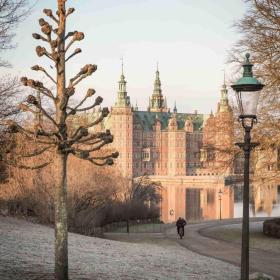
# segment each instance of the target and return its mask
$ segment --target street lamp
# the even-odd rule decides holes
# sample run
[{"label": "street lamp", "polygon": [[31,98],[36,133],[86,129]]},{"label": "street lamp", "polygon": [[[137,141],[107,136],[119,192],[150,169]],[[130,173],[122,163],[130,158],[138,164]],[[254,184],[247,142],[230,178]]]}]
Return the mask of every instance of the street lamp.
[{"label": "street lamp", "polygon": [[222,212],[221,205],[222,195],[223,193],[221,189],[220,189],[218,193],[219,197],[219,208],[220,206],[219,210],[220,212],[219,213],[219,217],[221,221],[222,218]]},{"label": "street lamp", "polygon": [[241,280],[249,280],[249,169],[250,151],[259,144],[251,142],[251,137],[250,133],[254,123],[258,122],[256,114],[260,91],[264,86],[261,82],[256,79],[253,75],[252,69],[253,65],[249,60],[250,56],[247,52],[245,61],[243,65],[243,75],[232,87],[236,94],[237,101],[239,112],[239,119],[245,131],[244,139],[244,143],[236,143],[244,152],[244,176],[243,199],[243,208],[242,231],[242,243],[241,266]]}]

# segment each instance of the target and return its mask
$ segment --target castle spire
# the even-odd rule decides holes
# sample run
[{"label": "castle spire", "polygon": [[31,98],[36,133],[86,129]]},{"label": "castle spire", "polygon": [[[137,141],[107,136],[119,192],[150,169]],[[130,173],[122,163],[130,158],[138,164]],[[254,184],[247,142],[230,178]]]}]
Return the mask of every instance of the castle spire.
[{"label": "castle spire", "polygon": [[177,113],[176,101],[175,100],[173,111],[173,113]]},{"label": "castle spire", "polygon": [[159,76],[158,61],[157,63],[156,78],[154,82],[154,88],[153,95],[161,96],[162,95],[161,84],[160,78]]},{"label": "castle spire", "polygon": [[121,59],[122,62],[121,67],[121,74],[119,83],[119,87],[117,100],[115,104],[115,106],[120,107],[130,107],[130,98],[131,97],[127,96],[126,85],[127,82],[126,82],[124,74],[124,69],[123,56]]},{"label": "castle spire", "polygon": [[162,94],[160,77],[159,72],[158,62],[157,61],[156,76],[154,83],[154,87],[152,96],[149,102],[149,107],[150,111],[159,112],[166,112],[168,111],[166,102]]},{"label": "castle spire", "polygon": [[225,69],[224,72],[224,79],[221,91],[221,96],[219,104],[218,108],[219,107],[218,111],[221,112],[228,112],[229,110],[228,96],[228,92],[225,79]]},{"label": "castle spire", "polygon": [[122,76],[123,74],[123,56],[121,57],[122,65]]}]

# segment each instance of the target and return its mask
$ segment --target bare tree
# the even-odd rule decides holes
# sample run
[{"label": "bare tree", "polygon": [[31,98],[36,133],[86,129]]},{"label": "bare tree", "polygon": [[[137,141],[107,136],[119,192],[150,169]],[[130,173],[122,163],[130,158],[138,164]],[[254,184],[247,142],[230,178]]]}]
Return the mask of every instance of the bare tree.
[{"label": "bare tree", "polygon": [[[17,78],[12,78],[9,76],[5,76],[1,78],[0,89],[0,122],[8,118],[11,118],[15,120],[19,120],[20,118],[19,110],[16,106],[18,99],[20,90],[19,86],[19,82]],[[4,126],[0,124],[0,150],[5,146],[11,141],[10,137],[6,137],[3,132]],[[5,163],[1,162],[0,165],[0,182],[6,180],[8,175],[7,171],[7,167]]]},{"label": "bare tree", "polygon": [[[14,35],[14,31],[18,23],[22,21],[28,15],[29,11],[28,4],[28,0],[0,0],[0,52],[15,47],[15,46],[12,42]],[[15,106],[15,100],[18,96],[19,90],[19,83],[16,78],[12,78],[8,76],[2,76],[0,84],[0,120],[11,116],[15,116],[19,110]],[[8,62],[4,60],[0,56],[0,67],[10,66]]]},{"label": "bare tree", "polygon": [[2,77],[2,81],[0,84],[0,121],[4,120],[5,119],[18,116],[19,110],[16,106],[18,99],[20,91],[20,86],[19,82],[17,78],[13,78],[6,76],[8,77]]},{"label": "bare tree", "polygon": [[[280,64],[280,4],[279,0],[244,0],[247,5],[247,10],[243,18],[234,25],[242,36],[231,50],[230,59],[233,62],[243,62],[241,58],[245,52],[249,51],[252,55],[256,69],[255,74],[261,78],[266,86],[261,93],[260,103],[258,115],[258,124],[254,130],[254,138],[260,142],[261,146],[255,161],[257,166],[262,166],[261,174],[264,174],[264,161],[266,166],[271,165],[271,156],[266,156],[274,149],[276,154],[276,148],[280,146],[280,124],[279,120],[280,116],[280,100],[279,96],[280,80],[279,68]],[[274,178],[277,172],[276,162],[273,168],[275,172],[272,172]],[[259,164],[260,160],[263,164]]]},{"label": "bare tree", "polygon": [[[161,200],[161,196],[160,191],[162,187],[160,182],[156,182],[151,180],[148,176],[142,176],[131,183],[127,182],[125,185],[125,189],[123,194],[124,198],[122,202],[124,211],[125,219],[126,217],[127,223],[131,219],[142,218],[141,215],[145,215],[146,211],[152,210],[150,214],[156,214],[158,209],[158,205]],[[159,215],[159,211],[157,214]]]},{"label": "bare tree", "polygon": [[[76,31],[66,33],[66,24],[67,18],[76,10],[73,8],[66,9],[66,0],[57,0],[57,12],[53,13],[51,9],[44,9],[44,14],[52,20],[55,26],[53,26],[43,18],[38,19],[41,27],[42,34],[33,33],[33,38],[40,40],[47,44],[49,48],[38,46],[36,48],[36,52],[39,57],[45,56],[51,60],[56,71],[56,77],[53,77],[44,67],[37,65],[33,66],[31,70],[43,72],[56,89],[56,93],[40,81],[36,81],[25,77],[21,78],[23,85],[30,87],[49,99],[53,103],[54,109],[54,114],[51,114],[34,95],[29,95],[25,102],[20,104],[20,109],[36,116],[40,111],[45,120],[34,127],[26,127],[14,121],[7,122],[9,133],[19,133],[29,140],[32,151],[25,153],[12,153],[13,157],[8,153],[2,156],[2,160],[14,166],[29,169],[39,169],[53,162],[56,171],[54,175],[55,183],[55,193],[54,197],[55,213],[55,273],[56,279],[68,279],[68,247],[67,242],[68,238],[67,219],[67,162],[69,154],[99,166],[109,165],[113,165],[113,159],[118,157],[118,152],[114,152],[107,155],[96,155],[96,152],[106,145],[113,141],[113,137],[109,131],[90,134],[89,129],[94,126],[98,125],[109,113],[108,108],[103,108],[99,116],[92,122],[78,127],[73,130],[68,124],[68,120],[79,112],[84,112],[101,104],[103,99],[99,96],[94,100],[90,106],[84,106],[85,101],[90,100],[95,93],[95,89],[89,89],[82,100],[75,106],[71,106],[69,101],[75,94],[75,88],[81,81],[90,76],[97,70],[97,66],[92,64],[87,64],[67,83],[65,75],[66,69],[66,62],[81,52],[80,47],[71,52],[71,47],[74,43],[84,39],[84,33]],[[42,161],[35,165],[27,164],[29,159],[41,155],[50,150],[54,151],[53,159],[49,161]]]},{"label": "bare tree", "polygon": [[131,186],[128,186],[128,190],[125,194],[125,200],[132,201],[137,201],[143,203],[143,204],[148,203],[158,203],[161,199],[160,195],[158,191],[161,187],[161,183],[159,182],[152,181],[148,176],[143,176],[133,182]]},{"label": "bare tree", "polygon": [[[19,22],[23,20],[27,15],[29,11],[27,7],[28,1],[26,0],[0,0],[0,51],[1,51],[15,47],[12,43],[12,39],[15,35],[13,31]],[[7,66],[10,64],[5,61],[0,59],[0,66]]]}]

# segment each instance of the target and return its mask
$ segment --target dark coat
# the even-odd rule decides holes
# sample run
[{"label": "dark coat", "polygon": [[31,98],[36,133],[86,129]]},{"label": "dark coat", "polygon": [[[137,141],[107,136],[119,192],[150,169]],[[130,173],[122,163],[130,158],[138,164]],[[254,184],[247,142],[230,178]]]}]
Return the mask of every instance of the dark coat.
[{"label": "dark coat", "polygon": [[176,223],[176,225],[179,229],[179,227],[183,227],[187,224],[185,220],[182,218],[181,219],[179,218]]}]

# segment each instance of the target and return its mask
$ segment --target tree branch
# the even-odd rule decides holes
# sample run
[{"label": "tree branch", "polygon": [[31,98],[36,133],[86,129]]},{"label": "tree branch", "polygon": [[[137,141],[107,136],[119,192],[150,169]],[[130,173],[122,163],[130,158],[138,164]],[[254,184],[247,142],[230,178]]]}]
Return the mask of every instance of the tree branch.
[{"label": "tree branch", "polygon": [[74,132],[73,136],[72,136],[70,141],[74,143],[79,140],[83,137],[89,136],[88,135],[88,128],[89,128],[101,122],[109,113],[108,108],[106,107],[104,107],[102,111],[102,113],[100,117],[95,121],[85,126],[81,126]]},{"label": "tree branch", "polygon": [[82,32],[75,31],[72,36],[72,39],[68,44],[65,49],[65,54],[71,46],[75,41],[80,41],[84,39],[84,33]]},{"label": "tree branch", "polygon": [[114,163],[112,158],[108,158],[102,162],[99,162],[91,158],[86,158],[78,154],[72,154],[76,157],[80,159],[86,160],[94,164],[94,165],[101,166],[109,165],[113,165],[113,163]]},{"label": "tree branch", "polygon": [[79,48],[75,49],[75,51],[64,61],[66,62],[76,55],[82,52],[80,48]]},{"label": "tree branch", "polygon": [[118,152],[114,152],[106,156],[103,156],[91,157],[89,158],[96,160],[104,160],[108,158],[118,158],[119,154]]},{"label": "tree branch", "polygon": [[42,149],[36,150],[31,153],[20,155],[19,154],[17,158],[27,158],[37,156],[42,154],[51,148],[55,146],[52,145],[51,146],[47,146]]},{"label": "tree branch", "polygon": [[[83,108],[78,109],[80,108],[79,107],[86,101],[86,99],[90,96],[87,94],[78,105],[73,108],[72,108],[68,106],[67,109],[72,110],[67,114],[69,115],[73,115],[77,113],[75,112],[83,112],[87,110],[89,110],[101,104],[103,100],[103,98],[99,96],[96,99],[93,105]],[[93,91],[95,92],[94,89]]]},{"label": "tree branch", "polygon": [[73,87],[79,83],[80,81],[84,79],[88,76],[92,75],[97,69],[97,65],[89,64],[88,64],[84,66],[76,76],[71,79],[70,78],[70,83],[69,87]]},{"label": "tree branch", "polygon": [[2,158],[0,160],[6,164],[10,166],[11,166],[22,169],[30,170],[34,170],[43,168],[47,166],[51,163],[52,163],[52,161],[46,162],[42,164],[38,165],[28,166],[29,165],[18,164],[11,161],[6,160]]},{"label": "tree branch", "polygon": [[[3,123],[6,127],[8,124],[8,131],[5,132],[12,133],[20,133],[29,139],[29,140],[34,141],[38,143],[51,145],[52,144],[56,144],[56,142],[55,140],[51,138],[51,136],[55,136],[59,139],[61,139],[57,132],[45,132],[41,127],[36,131],[32,131],[25,128],[24,128],[14,121],[10,120],[7,121]],[[50,140],[52,140],[51,142],[47,141],[40,140],[32,138],[35,136],[36,138],[41,136],[46,137]]]},{"label": "tree branch", "polygon": [[53,20],[54,20],[58,25],[59,21],[53,14],[52,10],[50,9],[44,9],[43,12],[49,17]]},{"label": "tree branch", "polygon": [[56,127],[59,127],[55,120],[50,116],[37,100],[34,95],[29,95],[27,99],[27,103],[31,104],[33,105],[41,111]]},{"label": "tree branch", "polygon": [[55,80],[52,78],[50,74],[48,74],[48,72],[42,67],[38,65],[34,65],[34,66],[30,68],[35,71],[40,71],[44,73],[54,84],[57,84]]},{"label": "tree branch", "polygon": [[22,77],[21,79],[22,85],[30,87],[38,91],[48,97],[54,100],[55,102],[55,98],[51,91],[45,87],[44,86],[40,81],[36,81],[31,79],[27,79],[26,77]]},{"label": "tree branch", "polygon": [[84,150],[76,148],[75,150],[79,152],[86,153],[90,153],[98,150],[104,146],[108,144],[113,142],[113,136],[111,135],[105,135],[105,136],[101,138],[101,143],[98,145],[92,148]]}]

